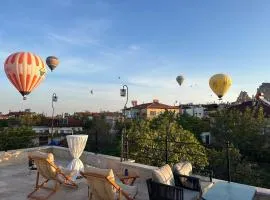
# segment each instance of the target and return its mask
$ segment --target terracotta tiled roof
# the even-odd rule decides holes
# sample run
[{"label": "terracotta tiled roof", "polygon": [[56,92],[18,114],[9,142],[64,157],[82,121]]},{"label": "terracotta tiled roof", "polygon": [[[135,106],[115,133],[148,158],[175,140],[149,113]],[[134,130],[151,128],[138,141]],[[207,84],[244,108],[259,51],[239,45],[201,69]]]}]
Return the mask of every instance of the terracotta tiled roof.
[{"label": "terracotta tiled roof", "polygon": [[258,111],[258,108],[261,107],[263,108],[263,110],[265,117],[270,117],[270,105],[267,104],[260,100],[255,100],[257,101],[248,101],[241,103],[243,104],[234,105],[230,106],[229,110],[230,109],[237,109],[242,112],[246,110],[247,108],[254,109],[257,111]]},{"label": "terracotta tiled roof", "polygon": [[[69,118],[66,118],[62,119],[64,118],[58,119],[60,118],[55,118],[53,122],[54,122],[54,126],[57,127],[81,127],[83,126],[83,122],[81,120],[75,119],[71,117],[67,117]],[[47,118],[42,124],[44,126],[51,126],[52,122],[52,119],[51,118]]]},{"label": "terracotta tiled roof", "polygon": [[132,109],[138,109],[138,110],[150,108],[155,109],[179,109],[179,107],[177,106],[172,106],[164,104],[157,102],[153,102],[151,103],[147,103],[138,105],[133,107],[127,108],[127,110]]}]

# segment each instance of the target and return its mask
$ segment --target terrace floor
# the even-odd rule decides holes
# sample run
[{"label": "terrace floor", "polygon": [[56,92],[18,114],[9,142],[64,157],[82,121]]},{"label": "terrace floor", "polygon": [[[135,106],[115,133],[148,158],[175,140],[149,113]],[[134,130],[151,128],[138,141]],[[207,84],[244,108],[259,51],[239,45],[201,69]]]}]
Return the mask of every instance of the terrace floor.
[{"label": "terrace floor", "polygon": [[[36,179],[36,170],[30,171],[26,163],[18,164],[6,163],[2,163],[0,166],[0,200],[20,200],[27,199],[27,195],[34,190],[35,183]],[[48,199],[53,200],[66,199],[83,200],[88,199],[88,188],[84,178],[80,179],[77,179],[76,183],[78,184],[78,189],[75,189],[64,186],[60,186],[59,190],[55,194]],[[148,194],[146,184],[138,179],[133,185],[137,185],[139,193],[137,194],[136,199],[141,200],[148,200]],[[37,195],[42,197],[49,193],[45,190],[40,190],[42,191],[36,193]],[[62,166],[66,166],[67,162],[65,161],[61,161]],[[50,181],[47,186],[53,186],[52,181]]]}]

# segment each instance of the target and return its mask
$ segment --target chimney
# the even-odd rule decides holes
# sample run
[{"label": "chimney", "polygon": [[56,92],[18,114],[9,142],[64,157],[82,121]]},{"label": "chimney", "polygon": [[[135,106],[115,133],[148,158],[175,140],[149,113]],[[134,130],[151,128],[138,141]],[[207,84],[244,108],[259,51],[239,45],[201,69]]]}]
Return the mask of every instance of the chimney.
[{"label": "chimney", "polygon": [[153,103],[159,103],[159,100],[157,99],[153,99]]},{"label": "chimney", "polygon": [[137,106],[137,100],[133,100],[132,103],[133,108],[135,106]]}]

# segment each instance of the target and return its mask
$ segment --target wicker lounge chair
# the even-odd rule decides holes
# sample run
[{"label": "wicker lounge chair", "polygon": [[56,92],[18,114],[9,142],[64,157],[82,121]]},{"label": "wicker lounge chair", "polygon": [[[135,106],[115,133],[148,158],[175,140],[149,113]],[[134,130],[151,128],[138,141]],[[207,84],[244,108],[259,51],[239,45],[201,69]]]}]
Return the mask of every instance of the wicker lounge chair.
[{"label": "wicker lounge chair", "polygon": [[121,199],[131,200],[135,199],[135,197],[137,193],[137,187],[135,186],[130,186],[122,184],[121,181],[116,181],[112,169],[103,169],[87,166],[89,167],[85,167],[84,172],[80,172],[83,177],[86,178],[87,182],[89,185],[88,189],[89,189],[88,193],[89,199],[102,200],[123,200]]},{"label": "wicker lounge chair", "polygon": [[[27,197],[33,199],[42,199],[46,200],[47,199],[57,191],[59,184],[62,184],[76,188],[78,187],[76,183],[73,182],[71,177],[75,174],[74,173],[60,168],[54,163],[54,157],[52,153],[45,153],[38,151],[36,152],[31,152],[27,155],[30,157],[28,158],[33,160],[37,168],[37,176],[36,181],[35,190],[28,195]],[[35,196],[34,195],[38,190],[43,188],[47,189],[52,191],[45,197],[41,197]],[[55,184],[54,188],[50,188],[45,186],[46,183],[51,180],[55,182]],[[39,185],[39,181],[40,175],[46,180],[41,183]]]}]

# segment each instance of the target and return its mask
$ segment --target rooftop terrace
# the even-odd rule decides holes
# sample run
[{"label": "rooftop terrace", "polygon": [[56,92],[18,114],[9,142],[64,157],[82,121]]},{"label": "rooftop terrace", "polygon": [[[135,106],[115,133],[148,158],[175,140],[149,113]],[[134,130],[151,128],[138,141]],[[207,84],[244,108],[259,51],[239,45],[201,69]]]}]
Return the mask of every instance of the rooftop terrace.
[{"label": "rooftop terrace", "polygon": [[[39,150],[54,153],[57,165],[66,166],[72,159],[67,148],[50,146],[44,146],[46,147],[41,147],[3,152],[0,152],[0,200],[18,200],[27,199],[27,196],[34,188],[36,176],[36,171],[32,171],[28,169],[28,163],[27,152]],[[148,193],[145,180],[151,177],[152,171],[158,167],[144,165],[136,163],[132,160],[124,162],[120,162],[120,158],[106,155],[96,154],[89,152],[84,152],[80,159],[86,164],[101,168],[112,168],[115,172],[127,168],[131,171],[134,171],[140,175],[140,178],[136,180],[134,185],[138,185],[138,194],[136,197],[137,200],[148,200]],[[51,200],[64,199],[70,199],[79,200],[88,198],[87,192],[88,188],[84,179],[77,179],[78,189],[74,189],[62,186],[58,192],[50,198]],[[255,200],[265,200],[270,199],[270,189],[258,188],[256,186],[256,193]],[[190,200],[189,194],[184,192],[184,199]],[[213,179],[214,183],[222,180]]]}]

